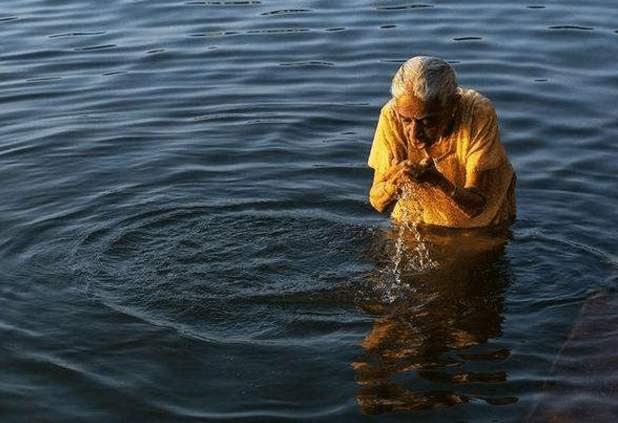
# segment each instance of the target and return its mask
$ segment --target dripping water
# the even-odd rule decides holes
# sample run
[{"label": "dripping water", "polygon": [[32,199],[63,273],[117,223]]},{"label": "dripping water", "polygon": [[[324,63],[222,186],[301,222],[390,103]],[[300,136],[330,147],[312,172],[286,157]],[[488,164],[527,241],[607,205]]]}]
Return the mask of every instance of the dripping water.
[{"label": "dripping water", "polygon": [[404,277],[428,273],[439,268],[439,262],[432,255],[428,243],[422,234],[419,227],[423,211],[422,207],[416,199],[413,185],[405,185],[399,199],[404,201],[407,207],[403,208],[401,222],[397,224],[394,243],[394,248],[387,273],[383,286],[383,302],[390,303],[396,301],[404,292],[409,293],[415,290],[408,282],[414,278]]}]

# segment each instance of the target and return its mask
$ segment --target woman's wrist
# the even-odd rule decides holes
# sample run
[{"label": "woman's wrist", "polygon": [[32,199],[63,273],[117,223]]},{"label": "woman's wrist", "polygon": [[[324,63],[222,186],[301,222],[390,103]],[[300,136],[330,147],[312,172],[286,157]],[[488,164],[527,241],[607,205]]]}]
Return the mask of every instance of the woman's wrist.
[{"label": "woman's wrist", "polygon": [[449,181],[446,177],[442,177],[437,184],[441,191],[445,194],[450,197],[454,196],[457,189],[457,186]]},{"label": "woman's wrist", "polygon": [[457,194],[458,188],[455,184],[449,184],[451,185],[449,190],[447,194],[450,197],[454,199],[455,198]]},{"label": "woman's wrist", "polygon": [[394,196],[397,192],[397,188],[394,184],[389,181],[385,181],[387,182],[384,182],[384,186],[383,188],[385,193],[390,197]]}]

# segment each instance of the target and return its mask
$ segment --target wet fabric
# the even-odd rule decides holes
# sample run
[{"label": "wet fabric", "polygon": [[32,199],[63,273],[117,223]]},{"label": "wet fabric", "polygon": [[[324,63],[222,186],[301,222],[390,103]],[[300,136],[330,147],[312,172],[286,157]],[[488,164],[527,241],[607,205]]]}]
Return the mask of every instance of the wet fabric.
[{"label": "wet fabric", "polygon": [[410,160],[417,164],[428,154],[432,157],[438,170],[451,182],[460,188],[475,188],[487,198],[484,210],[479,216],[468,217],[450,197],[437,188],[428,184],[414,184],[410,188],[411,194],[400,197],[396,203],[391,215],[395,222],[416,221],[424,224],[460,228],[480,227],[510,223],[515,218],[515,174],[500,141],[497,117],[492,103],[476,91],[468,89],[458,89],[461,97],[450,134],[440,139],[426,150],[410,142],[404,134],[404,128],[394,109],[394,99],[388,102],[381,111],[369,157],[368,164],[374,171],[374,183],[381,180],[394,161]]}]

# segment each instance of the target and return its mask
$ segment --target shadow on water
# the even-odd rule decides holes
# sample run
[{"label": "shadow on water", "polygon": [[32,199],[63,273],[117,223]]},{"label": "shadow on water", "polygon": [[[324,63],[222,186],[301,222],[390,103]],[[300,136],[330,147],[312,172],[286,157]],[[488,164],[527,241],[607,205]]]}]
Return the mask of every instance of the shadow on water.
[{"label": "shadow on water", "polygon": [[[425,272],[402,272],[398,284],[406,288],[398,290],[395,300],[385,304],[383,300],[384,278],[392,277],[392,258],[396,251],[399,231],[384,232],[384,244],[371,254],[377,262],[377,271],[368,277],[368,294],[360,306],[374,318],[373,327],[361,343],[364,353],[352,363],[358,384],[357,401],[363,414],[379,414],[388,412],[420,410],[454,405],[480,400],[496,405],[514,403],[518,399],[508,394],[508,390],[497,386],[507,384],[507,374],[500,366],[510,355],[510,351],[500,345],[492,345],[490,340],[501,335],[504,310],[504,292],[512,279],[509,264],[504,254],[510,233],[450,232],[431,232],[423,235],[423,242],[437,267]],[[410,237],[405,240],[408,244],[408,251],[418,251],[417,238]]]}]

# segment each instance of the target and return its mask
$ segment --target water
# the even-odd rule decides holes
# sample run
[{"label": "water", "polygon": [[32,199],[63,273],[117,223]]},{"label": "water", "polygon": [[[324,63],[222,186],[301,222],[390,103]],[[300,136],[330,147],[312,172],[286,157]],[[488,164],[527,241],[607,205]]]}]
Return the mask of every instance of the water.
[{"label": "water", "polygon": [[434,279],[436,272],[440,265],[435,256],[438,251],[431,251],[428,244],[428,234],[422,233],[422,216],[423,212],[422,205],[415,200],[415,186],[406,183],[399,197],[409,205],[402,210],[401,222],[392,233],[394,249],[386,253],[387,262],[378,278],[374,279],[374,289],[382,293],[382,301],[386,303],[393,303],[406,293],[415,293],[414,285],[418,282],[418,277],[429,272]]},{"label": "water", "polygon": [[[462,2],[356,1],[95,1],[28,0],[0,6],[0,123],[0,273],[0,415],[3,421],[140,421],[370,421],[373,415],[385,421],[521,421],[552,404],[566,414],[574,403],[601,417],[616,414],[616,394],[594,378],[612,355],[612,337],[593,357],[565,344],[575,324],[600,294],[610,305],[616,297],[616,210],[617,188],[615,96],[618,18],[612,1]],[[494,101],[499,115],[503,142],[518,173],[518,220],[508,235],[436,234],[422,239],[435,269],[393,272],[399,236],[386,217],[371,210],[366,197],[372,176],[366,161],[379,109],[388,98],[389,78],[407,57],[423,54],[439,55],[454,64],[462,85],[478,89]],[[565,362],[587,362],[595,371],[563,371]]]}]

